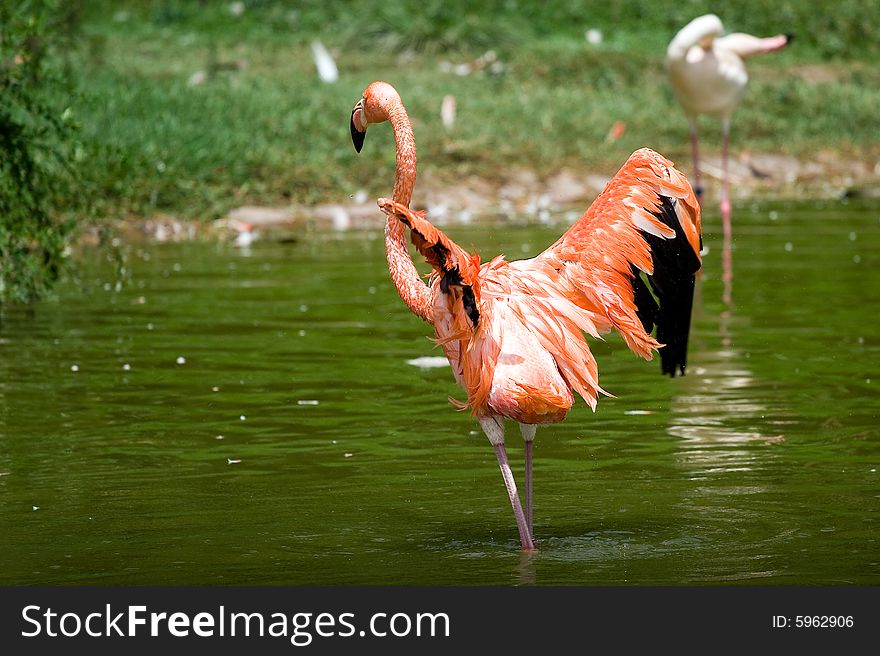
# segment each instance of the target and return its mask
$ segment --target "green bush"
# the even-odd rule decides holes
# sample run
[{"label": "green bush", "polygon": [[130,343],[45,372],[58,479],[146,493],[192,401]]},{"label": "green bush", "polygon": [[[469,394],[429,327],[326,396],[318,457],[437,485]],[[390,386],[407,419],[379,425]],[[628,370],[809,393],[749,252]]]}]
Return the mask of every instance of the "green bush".
[{"label": "green bush", "polygon": [[61,272],[72,222],[63,218],[62,209],[72,210],[78,199],[73,162],[77,147],[70,105],[73,93],[68,67],[57,53],[71,34],[70,26],[75,25],[77,3],[66,3],[63,10],[54,2],[43,0],[0,4],[0,301],[30,302],[46,295]]}]

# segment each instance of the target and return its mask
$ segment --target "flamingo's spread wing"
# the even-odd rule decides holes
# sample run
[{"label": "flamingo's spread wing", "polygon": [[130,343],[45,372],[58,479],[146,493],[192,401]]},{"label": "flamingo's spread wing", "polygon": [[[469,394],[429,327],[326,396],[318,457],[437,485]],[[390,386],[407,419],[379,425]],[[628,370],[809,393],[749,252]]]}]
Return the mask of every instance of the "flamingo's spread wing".
[{"label": "flamingo's spread wing", "polygon": [[[662,372],[674,376],[677,371],[684,373],[695,277],[701,265],[700,208],[689,182],[669,161],[650,149],[640,149],[633,154],[584,214],[557,242],[533,260],[527,261],[529,270],[541,272],[543,280],[550,279],[560,294],[580,307],[601,314],[618,330],[632,350],[647,359],[652,359],[651,349],[661,346]],[[648,334],[657,325],[657,341]]]},{"label": "flamingo's spread wing", "polygon": [[470,255],[427,220],[424,212],[416,212],[401,204],[389,199],[379,198],[378,205],[387,215],[396,217],[410,229],[412,243],[432,267],[439,280],[440,290],[446,293],[452,288],[460,289],[462,305],[472,325],[472,330],[479,325],[479,290],[478,279],[480,263],[478,255]]}]

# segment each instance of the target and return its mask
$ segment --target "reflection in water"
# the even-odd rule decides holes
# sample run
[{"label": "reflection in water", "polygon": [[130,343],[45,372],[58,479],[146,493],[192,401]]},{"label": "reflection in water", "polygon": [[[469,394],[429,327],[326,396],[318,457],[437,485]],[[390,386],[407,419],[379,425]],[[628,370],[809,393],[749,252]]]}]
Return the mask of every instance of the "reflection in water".
[{"label": "reflection in water", "polygon": [[[718,315],[717,349],[701,352],[687,378],[688,392],[672,400],[669,433],[679,438],[677,459],[693,487],[679,505],[684,512],[699,517],[701,522],[710,521],[723,512],[726,517],[725,531],[742,530],[760,521],[761,514],[755,510],[753,500],[773,492],[764,474],[776,459],[776,452],[755,446],[785,440],[782,435],[766,436],[758,425],[768,414],[768,406],[758,398],[759,385],[753,373],[745,364],[744,353],[734,345],[731,293],[732,281],[730,251],[726,243],[724,257],[724,308]],[[770,567],[768,557],[793,538],[790,532],[773,530],[760,541],[754,540],[751,549],[760,556],[754,561],[742,562],[722,575],[721,580],[757,580],[782,575],[783,568]],[[701,569],[695,566],[691,573],[698,576]]]},{"label": "reflection in water", "polygon": [[[784,435],[766,435],[758,425],[766,423],[770,409],[761,396],[762,385],[746,365],[746,357],[740,348],[735,348],[732,257],[729,234],[725,234],[722,256],[723,305],[718,315],[717,336],[711,339],[718,346],[701,352],[694,360],[700,364],[690,369],[687,382],[688,392],[672,400],[669,433],[679,438],[677,459],[686,471],[689,481],[703,481],[701,485],[692,489],[680,506],[706,521],[722,512],[726,515],[726,532],[738,525],[742,531],[760,521],[761,513],[755,510],[753,499],[772,493],[774,485],[767,485],[764,473],[772,467],[777,458],[776,451],[756,448],[757,445],[784,441]],[[794,538],[794,531],[773,530],[761,541],[755,540],[752,545],[753,553],[760,555],[756,560],[742,563],[724,573],[721,580],[754,580],[783,576],[785,567],[770,566],[771,555]],[[702,305],[696,305],[697,315],[702,313]]]},{"label": "reflection in water", "polygon": [[723,289],[722,300],[728,310],[732,310],[732,292],[733,274],[732,251],[732,230],[728,222],[725,222],[725,229],[723,238],[722,257],[722,275]]},{"label": "reflection in water", "polygon": [[517,569],[518,581],[519,585],[534,585],[536,582],[536,561],[540,552],[533,552],[521,551]]},{"label": "reflection in water", "polygon": [[[732,294],[733,277],[732,234],[727,228],[723,234],[721,279],[723,284],[722,299],[724,307],[719,315],[718,332],[720,347],[717,351],[701,353],[700,365],[690,370],[690,393],[673,401],[672,418],[669,433],[681,438],[682,460],[695,468],[692,478],[699,478],[716,473],[752,470],[756,452],[747,446],[755,441],[770,442],[782,441],[784,436],[764,436],[754,425],[755,420],[766,415],[767,407],[749,396],[749,388],[755,386],[752,373],[744,364],[741,352],[733,346],[732,324],[734,317]],[[696,313],[702,313],[702,303],[695,303]]]},{"label": "reflection in water", "polygon": [[[681,439],[681,460],[692,470],[691,479],[702,479],[712,474],[750,471],[759,457],[763,459],[767,452],[756,452],[752,446],[757,442],[767,443],[783,441],[783,435],[765,435],[755,424],[768,414],[768,408],[750,393],[750,389],[758,387],[753,374],[745,364],[742,352],[733,346],[732,322],[734,317],[729,301],[732,277],[724,284],[727,308],[720,313],[718,333],[719,346],[717,350],[700,353],[697,366],[688,371],[688,393],[679,396],[672,401],[672,420],[667,432]],[[725,268],[731,263],[726,260]]]}]

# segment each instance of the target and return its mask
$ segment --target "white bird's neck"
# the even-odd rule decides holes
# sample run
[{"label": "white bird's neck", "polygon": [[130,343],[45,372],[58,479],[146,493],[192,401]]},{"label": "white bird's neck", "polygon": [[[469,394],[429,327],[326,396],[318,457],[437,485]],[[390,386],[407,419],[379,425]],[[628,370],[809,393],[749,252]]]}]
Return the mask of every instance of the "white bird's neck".
[{"label": "white bird's neck", "polygon": [[706,49],[710,48],[713,41],[723,33],[723,26],[720,19],[715,14],[707,14],[694,19],[678,32],[668,47],[667,54],[667,60],[671,63],[685,60],[688,51],[695,46],[700,46]]}]

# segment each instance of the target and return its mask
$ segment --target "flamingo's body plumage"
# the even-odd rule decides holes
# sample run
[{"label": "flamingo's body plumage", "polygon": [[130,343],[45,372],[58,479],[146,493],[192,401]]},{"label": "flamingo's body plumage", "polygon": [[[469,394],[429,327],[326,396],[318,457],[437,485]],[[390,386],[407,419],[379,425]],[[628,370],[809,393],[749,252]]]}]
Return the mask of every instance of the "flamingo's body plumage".
[{"label": "flamingo's body plumage", "polygon": [[[695,275],[700,266],[700,207],[688,181],[668,160],[647,148],[635,152],[585,213],[558,241],[533,259],[508,262],[501,255],[485,263],[460,247],[429,222],[423,213],[408,209],[409,197],[396,192],[413,186],[400,181],[400,168],[393,199],[379,199],[379,205],[387,215],[386,242],[389,264],[397,290],[415,312],[433,324],[436,337],[451,365],[456,381],[467,392],[467,406],[480,422],[496,452],[518,526],[523,549],[533,549],[531,513],[531,447],[536,425],[561,421],[573,404],[575,391],[594,409],[600,392],[597,366],[583,333],[596,337],[615,328],[632,351],[650,361],[654,350],[660,349],[663,373],[684,373]],[[388,114],[397,133],[412,134],[407,121],[400,120],[401,102],[389,84],[373,83],[352,113],[352,133],[357,147],[367,126]],[[504,417],[518,421],[526,443],[526,512],[522,509],[504,448]],[[434,269],[429,284],[413,291],[411,277],[397,284],[408,265],[396,261],[402,256],[395,226],[409,228],[412,242]],[[378,110],[375,98],[391,99],[391,106]],[[404,160],[413,164],[411,172],[414,178],[415,155],[414,150]],[[650,334],[656,324],[657,339]]]}]

